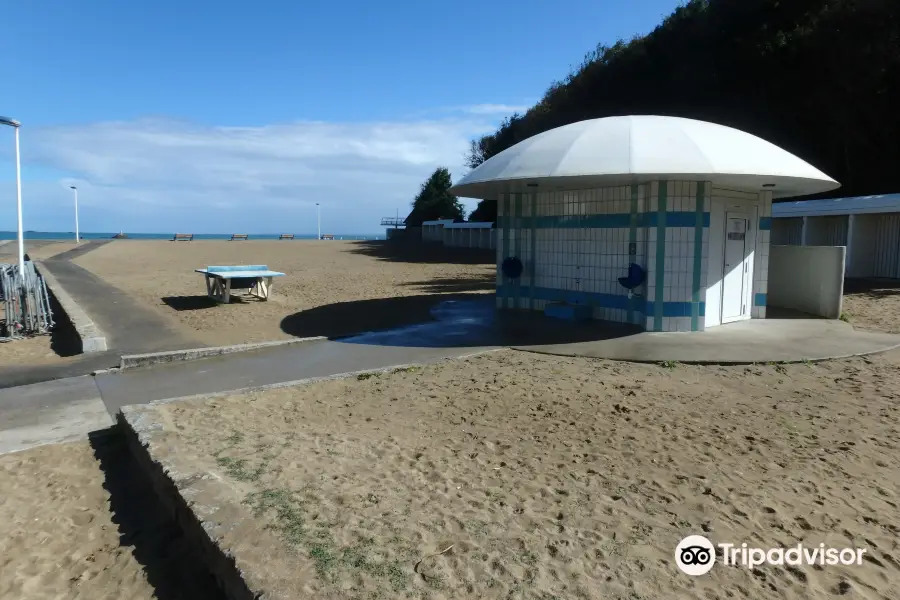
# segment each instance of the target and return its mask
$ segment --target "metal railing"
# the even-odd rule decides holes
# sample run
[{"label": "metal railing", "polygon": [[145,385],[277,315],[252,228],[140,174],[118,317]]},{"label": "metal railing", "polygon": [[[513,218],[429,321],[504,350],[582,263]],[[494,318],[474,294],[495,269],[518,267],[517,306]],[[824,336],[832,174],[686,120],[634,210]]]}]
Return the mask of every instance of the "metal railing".
[{"label": "metal railing", "polygon": [[54,324],[48,291],[42,277],[37,273],[32,262],[25,261],[24,277],[20,277],[18,264],[0,263],[0,297],[4,310],[4,320],[0,325],[0,341],[8,341],[34,335],[48,334]]}]

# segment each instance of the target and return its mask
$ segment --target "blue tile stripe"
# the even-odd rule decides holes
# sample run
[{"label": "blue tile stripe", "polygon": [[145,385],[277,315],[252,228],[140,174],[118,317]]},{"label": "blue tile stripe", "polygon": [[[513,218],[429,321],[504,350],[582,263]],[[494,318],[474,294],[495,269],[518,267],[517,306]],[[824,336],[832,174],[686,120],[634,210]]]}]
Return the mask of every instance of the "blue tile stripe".
[{"label": "blue tile stripe", "polygon": [[[630,212],[599,215],[575,216],[536,216],[534,226],[538,229],[555,229],[578,228],[600,229],[615,228],[630,228],[632,224],[632,215]],[[667,211],[665,215],[667,227],[696,227],[698,219],[702,219],[702,227],[709,227],[710,221],[710,213],[706,212],[698,213],[694,211]],[[641,227],[658,227],[659,213],[638,213],[636,226]],[[505,229],[514,229],[521,225],[522,219],[516,216],[503,215],[498,217],[498,227]]]},{"label": "blue tile stripe", "polygon": [[[629,300],[626,295],[585,292],[578,292],[569,290],[523,285],[524,291],[532,295],[535,299],[550,302],[560,302],[602,308],[628,310]],[[635,312],[649,315],[655,313],[659,306],[662,317],[689,317],[694,309],[698,310],[700,316],[705,316],[705,302],[665,302],[660,306],[651,301],[646,301],[639,297],[633,297]],[[506,284],[498,288],[497,292],[502,297],[509,298],[514,292],[512,284]]]},{"label": "blue tile stripe", "polygon": [[[632,184],[631,188],[629,230],[629,253],[632,246],[636,248],[637,238],[638,216],[638,199],[639,189],[638,184]],[[634,323],[635,306],[637,301],[636,294],[633,293],[628,304],[627,323]],[[629,261],[637,260],[637,257],[629,255]]]},{"label": "blue tile stripe", "polygon": [[759,231],[766,231],[771,230],[772,222],[772,217],[759,217]]},{"label": "blue tile stripe", "polygon": [[655,292],[654,309],[652,313],[654,317],[654,331],[663,331],[663,317],[665,270],[665,248],[667,217],[666,213],[667,205],[667,181],[661,179],[658,183],[658,212],[659,216],[656,226],[657,230],[656,243],[656,258],[654,267],[655,275]]},{"label": "blue tile stripe", "polygon": [[[537,207],[537,194],[533,192],[530,196],[531,202],[530,223],[529,274],[529,289],[533,291],[536,277],[536,265],[537,261],[536,250],[536,229]],[[535,310],[535,299],[533,293],[529,292],[529,309]]]},{"label": "blue tile stripe", "polygon": [[[501,204],[503,219],[507,222],[512,222],[510,214],[511,198],[510,194],[503,194]],[[502,229],[503,234],[502,245],[503,258],[510,257],[510,250],[509,239],[511,228],[507,226]],[[504,308],[510,308],[510,294],[502,294]],[[504,286],[508,283],[508,279],[504,274],[503,279]]]},{"label": "blue tile stripe", "polygon": [[691,331],[698,331],[699,327],[699,309],[701,282],[702,253],[703,223],[705,188],[705,182],[697,182],[696,201],[695,212],[694,247],[692,283],[692,302],[691,323]]},{"label": "blue tile stripe", "polygon": [[754,297],[754,305],[760,307],[765,307],[767,304],[767,294],[763,293],[756,293]]}]

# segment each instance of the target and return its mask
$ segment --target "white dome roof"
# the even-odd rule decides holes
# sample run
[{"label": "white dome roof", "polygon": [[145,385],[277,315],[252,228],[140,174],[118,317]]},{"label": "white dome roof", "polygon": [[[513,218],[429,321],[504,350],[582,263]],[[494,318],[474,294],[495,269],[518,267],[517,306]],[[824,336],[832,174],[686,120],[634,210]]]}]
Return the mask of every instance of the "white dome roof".
[{"label": "white dome roof", "polygon": [[840,184],[801,159],[760,138],[730,127],[685,118],[654,116],[622,116],[581,121],[538,134],[507,149],[486,161],[460,180],[450,191],[463,197],[495,199],[499,193],[594,188],[644,182],[656,179],[711,181],[716,186],[748,191],[771,190],[774,198],[814,194],[839,188]]}]

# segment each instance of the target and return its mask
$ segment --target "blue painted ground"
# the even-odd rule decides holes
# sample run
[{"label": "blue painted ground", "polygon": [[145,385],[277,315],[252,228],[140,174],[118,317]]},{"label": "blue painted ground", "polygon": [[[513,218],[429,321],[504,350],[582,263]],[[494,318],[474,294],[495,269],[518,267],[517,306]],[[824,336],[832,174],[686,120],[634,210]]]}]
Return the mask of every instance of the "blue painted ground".
[{"label": "blue painted ground", "polygon": [[433,320],[424,323],[336,339],[339,343],[401,347],[450,348],[548,344],[602,340],[620,337],[637,333],[636,328],[627,325],[600,321],[574,323],[546,317],[537,311],[497,311],[494,295],[486,295],[484,299],[439,302],[429,311]]}]

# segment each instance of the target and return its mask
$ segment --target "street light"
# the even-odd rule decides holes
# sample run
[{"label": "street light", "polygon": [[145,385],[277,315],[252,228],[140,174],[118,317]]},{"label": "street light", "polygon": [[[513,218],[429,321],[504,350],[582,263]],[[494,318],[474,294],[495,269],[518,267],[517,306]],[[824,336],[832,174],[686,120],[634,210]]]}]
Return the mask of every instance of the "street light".
[{"label": "street light", "polygon": [[16,169],[17,194],[18,246],[19,275],[23,282],[25,277],[24,256],[23,226],[22,215],[21,188],[21,172],[20,163],[19,134],[20,122],[12,118],[0,116],[0,124],[13,127],[15,131]]},{"label": "street light", "polygon": [[80,242],[79,230],[78,207],[78,192],[76,186],[69,186],[74,192],[75,219],[75,229],[76,243]]},{"label": "street light", "polygon": [[321,240],[321,227],[320,208],[320,204],[316,202],[317,210],[317,240]]}]

